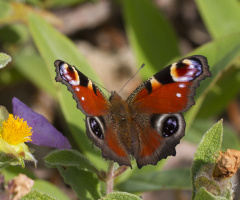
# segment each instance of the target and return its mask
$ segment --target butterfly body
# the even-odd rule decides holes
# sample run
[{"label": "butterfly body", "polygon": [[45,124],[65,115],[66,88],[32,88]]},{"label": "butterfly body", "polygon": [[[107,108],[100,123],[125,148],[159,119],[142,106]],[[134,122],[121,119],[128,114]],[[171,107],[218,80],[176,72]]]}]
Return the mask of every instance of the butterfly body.
[{"label": "butterfly body", "polygon": [[184,135],[186,123],[181,112],[188,110],[194,103],[195,88],[199,85],[199,81],[210,75],[209,68],[205,57],[201,56],[193,56],[181,60],[165,68],[140,85],[125,101],[116,92],[112,92],[109,100],[94,83],[74,67],[61,60],[55,61],[56,73],[57,73],[56,80],[65,84],[72,93],[74,98],[77,102],[77,106],[86,116],[86,128],[88,137],[102,150],[103,157],[112,159],[122,165],[131,166],[131,157],[135,158],[139,168],[150,163],[154,165],[160,160],[170,155],[176,155],[175,147]]}]

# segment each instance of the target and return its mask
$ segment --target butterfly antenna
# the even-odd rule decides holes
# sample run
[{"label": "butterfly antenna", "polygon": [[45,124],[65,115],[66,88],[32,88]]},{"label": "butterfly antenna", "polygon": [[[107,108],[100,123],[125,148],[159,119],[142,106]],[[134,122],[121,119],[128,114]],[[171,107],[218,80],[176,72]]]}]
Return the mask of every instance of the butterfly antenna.
[{"label": "butterfly antenna", "polygon": [[138,73],[145,65],[145,63],[142,64],[142,65],[132,77],[127,81],[119,91],[118,94],[122,91],[125,86],[135,77]]},{"label": "butterfly antenna", "polygon": [[100,84],[94,81],[92,81],[93,83],[106,90],[107,92],[111,93],[111,92]]}]

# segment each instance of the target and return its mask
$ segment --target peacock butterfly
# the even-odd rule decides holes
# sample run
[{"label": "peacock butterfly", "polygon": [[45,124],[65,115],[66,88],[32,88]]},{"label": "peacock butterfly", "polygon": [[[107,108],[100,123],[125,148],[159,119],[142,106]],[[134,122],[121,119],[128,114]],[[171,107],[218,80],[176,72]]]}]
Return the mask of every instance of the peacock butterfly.
[{"label": "peacock butterfly", "polygon": [[200,81],[211,75],[207,61],[204,56],[196,55],[182,59],[163,69],[144,82],[132,92],[125,102],[115,91],[111,93],[109,100],[102,92],[91,80],[73,66],[61,60],[56,60],[54,64],[56,68],[56,81],[60,82],[66,85],[73,96],[77,103],[77,107],[86,115],[86,128],[88,137],[102,150],[102,157],[111,159],[121,165],[131,166],[130,155],[134,157],[139,168],[148,164],[156,165],[158,161],[170,155],[176,156],[175,146],[179,144],[180,140],[185,134],[185,120],[181,113],[189,109],[194,103],[195,88],[199,86]]}]

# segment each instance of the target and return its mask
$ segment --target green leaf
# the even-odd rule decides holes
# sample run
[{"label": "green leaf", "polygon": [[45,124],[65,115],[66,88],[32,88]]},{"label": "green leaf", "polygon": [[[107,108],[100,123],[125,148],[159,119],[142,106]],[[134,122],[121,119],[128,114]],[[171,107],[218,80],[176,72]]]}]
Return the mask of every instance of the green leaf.
[{"label": "green leaf", "polygon": [[55,150],[48,154],[45,158],[45,162],[48,167],[67,166],[74,166],[80,169],[86,170],[92,172],[97,172],[97,170],[95,166],[84,156],[79,152],[75,150]]},{"label": "green leaf", "polygon": [[123,8],[124,17],[126,26],[127,34],[137,59],[139,68],[145,62],[147,70],[142,70],[141,72],[144,78],[148,78],[154,74],[166,65],[169,60],[179,55],[178,44],[174,31],[169,23],[163,15],[160,10],[155,7],[151,1],[147,0],[125,0],[121,1]]},{"label": "green leaf", "polygon": [[82,112],[77,109],[75,100],[72,98],[72,94],[68,91],[66,86],[55,82],[55,76],[56,76],[54,64],[54,60],[60,59],[65,61],[76,66],[82,72],[87,76],[96,82],[100,83],[99,79],[94,73],[92,69],[81,54],[73,43],[67,38],[54,29],[47,23],[42,19],[37,16],[33,15],[29,15],[29,25],[30,31],[35,43],[47,66],[50,74],[51,79],[54,83],[58,91],[58,97],[62,111],[67,122],[71,132],[76,142],[79,146],[84,154],[94,163],[100,168],[107,168],[107,162],[101,157],[100,152],[94,150],[90,144],[90,142],[86,135],[85,130],[85,123],[83,119],[85,118]]},{"label": "green leaf", "polygon": [[194,200],[227,200],[227,198],[223,197],[215,196],[210,193],[204,188],[200,188],[195,197]]},{"label": "green leaf", "polygon": [[[231,68],[226,70],[219,80],[216,83],[212,89],[206,97],[205,102],[208,102],[204,104],[203,105],[198,114],[197,117],[202,118],[206,118],[215,115],[220,115],[224,110],[233,98],[234,99],[239,94],[240,86],[240,73],[239,66],[234,65],[236,64],[231,64]],[[218,99],[217,101],[215,100]]]},{"label": "green leaf", "polygon": [[87,171],[80,170],[76,167],[58,167],[58,169],[61,175],[64,179],[65,183],[69,184],[71,187],[76,193],[81,200],[94,200],[99,199],[101,198],[100,187],[99,181],[97,177],[94,173]]},{"label": "green leaf", "polygon": [[110,193],[101,199],[102,200],[140,200],[142,199],[137,196],[133,194],[131,194],[124,192],[112,192],[114,193]]},{"label": "green leaf", "polygon": [[11,57],[8,55],[4,53],[0,53],[0,69],[4,67],[10,62],[11,62]]},{"label": "green leaf", "polygon": [[205,23],[203,23],[207,26],[208,30],[213,38],[215,39],[234,33],[240,32],[240,28],[239,24],[240,18],[240,8],[238,2],[235,0],[228,1],[224,0],[213,1],[205,0],[196,0],[197,5],[203,19]]},{"label": "green leaf", "polygon": [[196,193],[195,188],[194,182],[197,174],[202,167],[207,164],[210,164],[215,163],[215,156],[219,153],[221,146],[222,142],[223,130],[222,124],[222,120],[221,120],[217,123],[210,129],[205,133],[200,143],[194,156],[194,158],[191,170],[191,174],[193,186],[193,195]]},{"label": "green leaf", "polygon": [[[57,94],[56,93],[55,87],[48,72],[47,66],[46,65],[43,60],[38,54],[31,52],[22,52],[13,56],[14,62],[16,69],[20,72],[34,84],[42,90],[47,92],[56,98]],[[44,80],[43,82],[43,78],[44,76]]]},{"label": "green leaf", "polygon": [[[210,119],[196,119],[188,130],[185,137],[183,138],[186,140],[194,143],[197,144],[200,142],[204,132],[205,132],[211,127],[214,122],[214,120]],[[236,132],[232,127],[225,124],[224,127],[224,131],[222,144],[221,149],[223,151],[225,151],[230,148],[233,149],[240,150],[240,141],[238,136],[236,133]]]},{"label": "green leaf", "polygon": [[[203,55],[207,57],[210,68],[211,74],[212,72],[212,77],[208,78],[200,82],[200,87],[197,88],[195,97],[196,105],[191,108],[185,115],[185,117],[187,124],[187,129],[190,128],[192,122],[193,122],[201,107],[205,102],[206,95],[210,92],[214,92],[212,90],[216,83],[224,76],[224,72],[231,67],[232,62],[240,55],[240,34],[235,34],[230,36],[224,37],[209,43],[197,49],[190,54],[193,55]],[[229,92],[229,88],[223,91],[225,96]],[[220,103],[221,99],[218,99]],[[212,109],[209,106],[208,109]],[[206,103],[207,105],[207,99]]]},{"label": "green leaf", "polygon": [[57,198],[59,200],[70,200],[61,190],[54,185],[48,182],[43,180],[37,180],[39,179],[35,180],[34,179],[34,184],[33,189],[38,190],[36,191],[40,191],[52,196],[53,197]]},{"label": "green leaf", "polygon": [[126,181],[117,185],[117,188],[123,191],[134,193],[149,191],[159,190],[166,189],[190,189],[191,187],[190,170],[188,169],[175,169],[173,170],[162,171],[154,172],[150,172],[142,174],[137,174],[132,176]]},{"label": "green leaf", "polygon": [[59,200],[47,194],[45,194],[45,193],[35,189],[32,189],[32,191],[20,199],[23,200],[31,200],[35,199],[38,200],[36,199],[43,200],[41,199],[48,200]]}]

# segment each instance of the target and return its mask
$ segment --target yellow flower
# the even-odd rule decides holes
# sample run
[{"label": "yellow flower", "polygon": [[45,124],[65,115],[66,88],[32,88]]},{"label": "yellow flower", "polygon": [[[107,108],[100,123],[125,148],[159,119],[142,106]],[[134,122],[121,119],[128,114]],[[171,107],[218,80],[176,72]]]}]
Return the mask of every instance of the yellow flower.
[{"label": "yellow flower", "polygon": [[[5,115],[2,119],[0,115],[0,121],[3,123],[0,123],[0,152],[3,152],[9,155],[11,155],[17,158],[24,168],[24,165],[25,167],[24,160],[28,160],[33,161],[36,166],[36,162],[37,162],[33,156],[30,152],[27,146],[24,142],[31,141],[32,129],[30,126],[28,126],[27,122],[20,118],[15,116],[15,117],[11,114],[9,114],[5,108],[1,107],[1,112],[0,114],[5,111]],[[8,114],[8,118],[7,117]]]},{"label": "yellow flower", "polygon": [[9,118],[5,121],[2,124],[2,130],[1,137],[8,143],[12,145],[16,145],[23,142],[31,141],[31,137],[32,133],[31,129],[33,129],[29,126],[28,126],[26,121],[23,121],[23,119],[19,119],[19,117],[15,117],[11,114],[9,114]]}]

